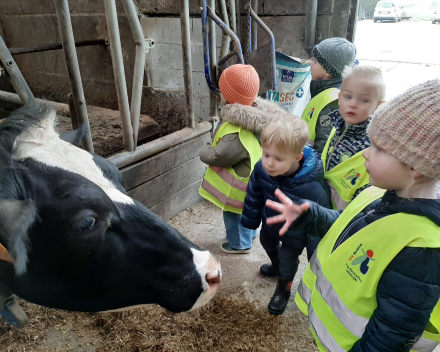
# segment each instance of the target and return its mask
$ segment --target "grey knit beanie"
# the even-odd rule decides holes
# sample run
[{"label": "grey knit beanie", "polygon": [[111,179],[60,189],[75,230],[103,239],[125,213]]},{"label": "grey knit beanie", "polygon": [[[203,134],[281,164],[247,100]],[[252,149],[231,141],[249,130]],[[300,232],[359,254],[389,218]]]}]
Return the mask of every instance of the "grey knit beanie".
[{"label": "grey knit beanie", "polygon": [[435,79],[413,87],[379,107],[372,116],[368,131],[371,142],[380,148],[386,151],[400,161],[410,166],[422,174],[431,178],[440,179],[440,79]]},{"label": "grey knit beanie", "polygon": [[312,54],[313,56],[332,78],[340,78],[346,66],[352,67],[356,57],[356,49],[355,45],[343,38],[336,37],[327,39],[321,42],[312,49]]}]

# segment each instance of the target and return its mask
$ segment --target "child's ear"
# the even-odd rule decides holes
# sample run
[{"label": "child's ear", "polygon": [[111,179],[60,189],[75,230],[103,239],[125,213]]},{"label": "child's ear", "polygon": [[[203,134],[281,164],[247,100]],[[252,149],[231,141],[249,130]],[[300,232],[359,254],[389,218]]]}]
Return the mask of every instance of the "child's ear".
[{"label": "child's ear", "polygon": [[299,162],[303,157],[304,153],[302,151],[296,159],[295,162]]}]

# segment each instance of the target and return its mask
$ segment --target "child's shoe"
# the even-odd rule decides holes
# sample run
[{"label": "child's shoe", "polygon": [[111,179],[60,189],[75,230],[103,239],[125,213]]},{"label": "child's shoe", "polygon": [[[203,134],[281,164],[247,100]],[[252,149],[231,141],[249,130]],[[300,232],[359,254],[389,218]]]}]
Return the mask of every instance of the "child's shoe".
[{"label": "child's shoe", "polygon": [[260,267],[260,272],[262,276],[270,278],[276,278],[278,274],[278,268],[271,264],[265,264]]},{"label": "child's shoe", "polygon": [[246,249],[235,249],[231,247],[230,246],[228,242],[224,242],[226,243],[222,243],[221,247],[223,252],[233,254],[246,254],[250,253],[251,249],[252,248]]},{"label": "child's shoe", "polygon": [[283,313],[286,307],[291,294],[291,290],[292,280],[283,278],[278,278],[277,286],[275,291],[268,306],[269,313],[278,315]]}]

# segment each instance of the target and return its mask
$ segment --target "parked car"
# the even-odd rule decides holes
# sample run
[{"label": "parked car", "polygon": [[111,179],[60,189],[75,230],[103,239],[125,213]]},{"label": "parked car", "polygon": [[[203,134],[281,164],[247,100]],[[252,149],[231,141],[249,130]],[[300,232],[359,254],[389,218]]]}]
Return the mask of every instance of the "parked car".
[{"label": "parked car", "polygon": [[394,22],[401,21],[402,11],[402,6],[396,1],[379,1],[375,7],[374,14],[373,18],[374,22],[385,20],[388,20]]},{"label": "parked car", "polygon": [[432,20],[432,24],[435,24],[436,22],[440,22],[440,10],[436,9],[433,14]]}]

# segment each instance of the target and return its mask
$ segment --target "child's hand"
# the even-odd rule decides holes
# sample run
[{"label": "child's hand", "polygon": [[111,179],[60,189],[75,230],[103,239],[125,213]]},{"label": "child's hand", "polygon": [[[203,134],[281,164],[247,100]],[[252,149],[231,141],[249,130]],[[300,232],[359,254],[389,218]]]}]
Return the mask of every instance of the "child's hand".
[{"label": "child's hand", "polygon": [[282,222],[286,222],[285,223],[279,232],[280,237],[285,234],[292,223],[305,211],[309,208],[309,203],[305,203],[300,205],[296,204],[281,191],[278,188],[275,192],[275,196],[280,200],[282,204],[269,200],[266,201],[266,206],[281,213],[281,214],[267,219],[267,224],[271,225]]}]

